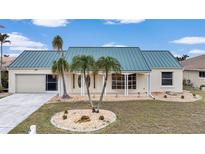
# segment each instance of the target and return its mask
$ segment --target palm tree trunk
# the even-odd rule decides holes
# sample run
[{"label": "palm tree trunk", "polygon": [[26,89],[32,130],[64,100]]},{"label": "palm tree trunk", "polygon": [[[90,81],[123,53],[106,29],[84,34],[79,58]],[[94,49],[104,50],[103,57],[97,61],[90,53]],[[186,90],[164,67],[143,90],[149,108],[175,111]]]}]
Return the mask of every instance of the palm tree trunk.
[{"label": "palm tree trunk", "polygon": [[108,71],[106,71],[106,73],[103,87],[101,94],[100,99],[97,106],[97,111],[95,112],[99,113],[99,110],[100,106],[102,103],[103,98],[105,90],[107,83],[108,75]]},{"label": "palm tree trunk", "polygon": [[1,41],[1,58],[0,71],[0,85],[2,88],[2,66],[3,60],[2,62],[3,58],[2,56],[3,50],[3,43]]},{"label": "palm tree trunk", "polygon": [[[94,108],[92,100],[90,94],[88,82],[88,75],[87,77],[84,69],[83,73],[84,75],[84,80],[86,84],[86,87],[89,100],[90,103],[93,111],[94,111]],[[82,85],[81,84],[81,86],[82,86]]]},{"label": "palm tree trunk", "polygon": [[64,74],[64,70],[63,65],[61,69],[61,74],[63,82],[63,94],[62,98],[69,98],[71,97],[67,94],[66,87]]}]

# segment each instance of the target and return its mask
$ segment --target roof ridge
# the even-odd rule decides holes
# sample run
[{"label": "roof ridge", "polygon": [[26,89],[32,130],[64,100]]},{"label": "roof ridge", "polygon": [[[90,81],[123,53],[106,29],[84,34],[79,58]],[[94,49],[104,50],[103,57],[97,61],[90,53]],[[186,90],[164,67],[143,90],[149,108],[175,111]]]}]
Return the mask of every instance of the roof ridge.
[{"label": "roof ridge", "polygon": [[63,52],[61,51],[65,52],[68,50],[55,51],[57,50],[25,50],[22,52]]},{"label": "roof ridge", "polygon": [[143,52],[171,52],[168,50],[140,50]]},{"label": "roof ridge", "polygon": [[71,46],[68,48],[140,48],[136,46],[136,47],[132,46],[128,46],[122,47],[124,46],[120,47],[117,47],[113,46],[109,47],[105,46]]},{"label": "roof ridge", "polygon": [[190,60],[195,58],[199,58],[200,57],[205,56],[205,54],[201,54],[203,55],[194,56],[196,57],[191,57],[183,61],[185,61]]}]

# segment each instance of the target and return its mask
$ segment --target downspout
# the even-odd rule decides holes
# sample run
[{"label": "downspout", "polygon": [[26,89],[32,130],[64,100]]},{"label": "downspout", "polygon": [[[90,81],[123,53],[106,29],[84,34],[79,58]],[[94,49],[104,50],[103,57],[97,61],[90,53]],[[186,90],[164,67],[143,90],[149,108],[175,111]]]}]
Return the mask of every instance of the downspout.
[{"label": "downspout", "polygon": [[156,98],[152,95],[151,90],[151,80],[150,73],[149,73],[148,77],[149,79],[149,83],[148,81],[149,85],[148,84],[149,92],[149,96],[153,98],[154,99]]}]

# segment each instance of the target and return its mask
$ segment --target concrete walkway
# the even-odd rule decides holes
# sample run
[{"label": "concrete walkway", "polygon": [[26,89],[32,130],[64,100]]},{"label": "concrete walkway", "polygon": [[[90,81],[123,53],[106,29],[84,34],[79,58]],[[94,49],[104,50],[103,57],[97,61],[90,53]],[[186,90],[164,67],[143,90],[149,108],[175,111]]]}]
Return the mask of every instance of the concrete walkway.
[{"label": "concrete walkway", "polygon": [[0,100],[0,134],[4,134],[7,133],[14,128],[20,123],[24,120],[30,115],[38,109],[50,99],[56,95],[57,94],[14,94],[1,99]]}]

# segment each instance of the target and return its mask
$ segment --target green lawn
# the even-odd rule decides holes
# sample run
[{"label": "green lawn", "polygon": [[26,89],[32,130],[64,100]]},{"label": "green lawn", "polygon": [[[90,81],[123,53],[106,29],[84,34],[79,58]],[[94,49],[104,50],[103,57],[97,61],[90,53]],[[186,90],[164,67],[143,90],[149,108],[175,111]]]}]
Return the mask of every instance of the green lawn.
[{"label": "green lawn", "polygon": [[[101,130],[94,133],[132,133],[205,133],[205,92],[197,91],[192,92],[202,95],[203,99],[199,101],[191,103],[170,102],[154,101],[140,101],[118,102],[104,102],[101,108],[113,111],[117,116],[117,121],[105,128]],[[51,116],[58,112],[71,109],[82,109],[89,108],[89,104],[81,102],[77,103],[62,103],[46,104],[15,128],[9,133],[26,133],[30,125],[35,124],[37,125],[37,133],[47,133],[51,134],[58,133],[74,133],[56,128],[50,123]]]}]

